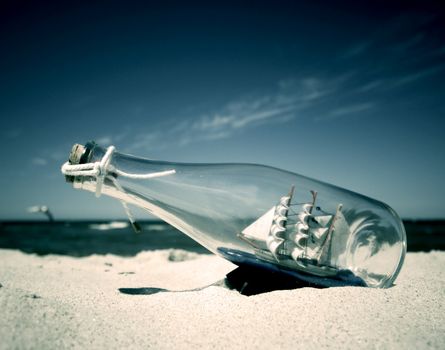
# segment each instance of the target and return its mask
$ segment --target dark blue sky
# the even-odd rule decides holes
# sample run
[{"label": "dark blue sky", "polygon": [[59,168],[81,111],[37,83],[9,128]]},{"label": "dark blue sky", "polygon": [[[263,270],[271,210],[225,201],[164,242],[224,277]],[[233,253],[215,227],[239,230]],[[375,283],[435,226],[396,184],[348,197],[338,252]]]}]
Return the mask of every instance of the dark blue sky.
[{"label": "dark blue sky", "polygon": [[245,162],[272,165],[339,185],[384,201],[406,218],[445,218],[445,17],[440,2],[397,2],[331,1],[281,2],[182,4],[167,2],[128,1],[80,2],[31,2],[7,1],[0,4],[1,149],[0,218],[35,218],[25,210],[31,205],[48,204],[57,218],[119,218],[124,216],[119,203],[75,190],[65,183],[59,170],[73,143],[94,139],[104,145],[114,144],[118,150],[152,158],[190,162]]}]

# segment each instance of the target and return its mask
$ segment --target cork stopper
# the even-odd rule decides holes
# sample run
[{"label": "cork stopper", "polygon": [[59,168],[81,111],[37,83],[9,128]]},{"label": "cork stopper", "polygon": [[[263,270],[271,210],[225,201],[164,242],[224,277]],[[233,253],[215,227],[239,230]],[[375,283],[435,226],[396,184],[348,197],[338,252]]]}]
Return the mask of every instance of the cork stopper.
[{"label": "cork stopper", "polygon": [[71,150],[70,157],[69,155],[69,160],[70,164],[79,164],[81,163],[81,159],[83,155],[85,152],[85,146],[80,144],[74,144]]},{"label": "cork stopper", "polygon": [[[93,142],[89,142],[85,144],[87,145],[75,144],[74,144],[71,150],[69,157],[69,163],[72,164],[84,164],[89,162],[90,160],[91,153],[92,149],[97,145]],[[70,182],[73,183],[75,178],[75,177],[70,175],[66,175],[65,178],[66,182]]]}]

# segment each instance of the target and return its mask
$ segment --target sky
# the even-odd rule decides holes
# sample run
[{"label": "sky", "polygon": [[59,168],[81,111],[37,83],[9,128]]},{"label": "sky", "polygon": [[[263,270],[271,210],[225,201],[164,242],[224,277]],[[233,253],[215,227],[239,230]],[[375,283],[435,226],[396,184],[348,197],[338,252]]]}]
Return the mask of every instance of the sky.
[{"label": "sky", "polygon": [[91,193],[75,190],[64,181],[59,167],[67,160],[72,144],[94,140],[105,147],[113,143],[119,151],[150,158],[183,162],[233,162],[266,164],[322,180],[378,199],[390,205],[404,218],[445,218],[445,12],[439,1],[284,1],[254,2],[84,1],[2,1],[0,7],[0,162],[0,219],[37,219],[37,215],[26,212],[33,205],[48,205],[57,219],[113,219],[125,217],[120,204],[109,198],[95,198]]}]

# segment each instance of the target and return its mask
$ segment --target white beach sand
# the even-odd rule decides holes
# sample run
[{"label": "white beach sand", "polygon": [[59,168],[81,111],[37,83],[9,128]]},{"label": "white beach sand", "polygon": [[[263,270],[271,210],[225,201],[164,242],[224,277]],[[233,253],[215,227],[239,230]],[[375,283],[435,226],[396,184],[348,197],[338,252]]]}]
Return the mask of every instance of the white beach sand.
[{"label": "white beach sand", "polygon": [[[445,348],[445,252],[419,253],[408,253],[404,267],[394,287],[385,290],[353,287],[323,289],[305,288],[273,292],[247,297],[221,286],[202,288],[224,278],[235,266],[216,256],[167,251],[143,252],[132,258],[124,258],[110,255],[75,258],[56,255],[41,257],[12,250],[0,250],[0,349],[121,348],[185,349],[317,349],[322,348],[345,349],[406,349]],[[122,287],[124,291],[140,293],[136,295],[121,293]],[[169,256],[178,258],[183,261],[170,261]]]}]

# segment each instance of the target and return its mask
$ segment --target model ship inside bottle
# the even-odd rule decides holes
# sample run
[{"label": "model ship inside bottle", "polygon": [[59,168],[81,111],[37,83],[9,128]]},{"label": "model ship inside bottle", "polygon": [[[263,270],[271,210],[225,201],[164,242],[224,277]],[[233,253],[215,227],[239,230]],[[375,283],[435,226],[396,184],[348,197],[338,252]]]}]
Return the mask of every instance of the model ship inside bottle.
[{"label": "model ship inside bottle", "polygon": [[332,243],[337,239],[334,237],[349,236],[350,232],[347,224],[341,212],[342,205],[339,204],[335,213],[324,212],[316,203],[317,192],[311,191],[313,201],[300,203],[293,201],[294,187],[292,187],[290,193],[280,199],[279,203],[241,232],[240,238],[244,239],[255,248],[255,254],[259,257],[272,262],[276,262],[321,276],[329,276],[336,275],[341,258],[340,252],[335,251]]}]

